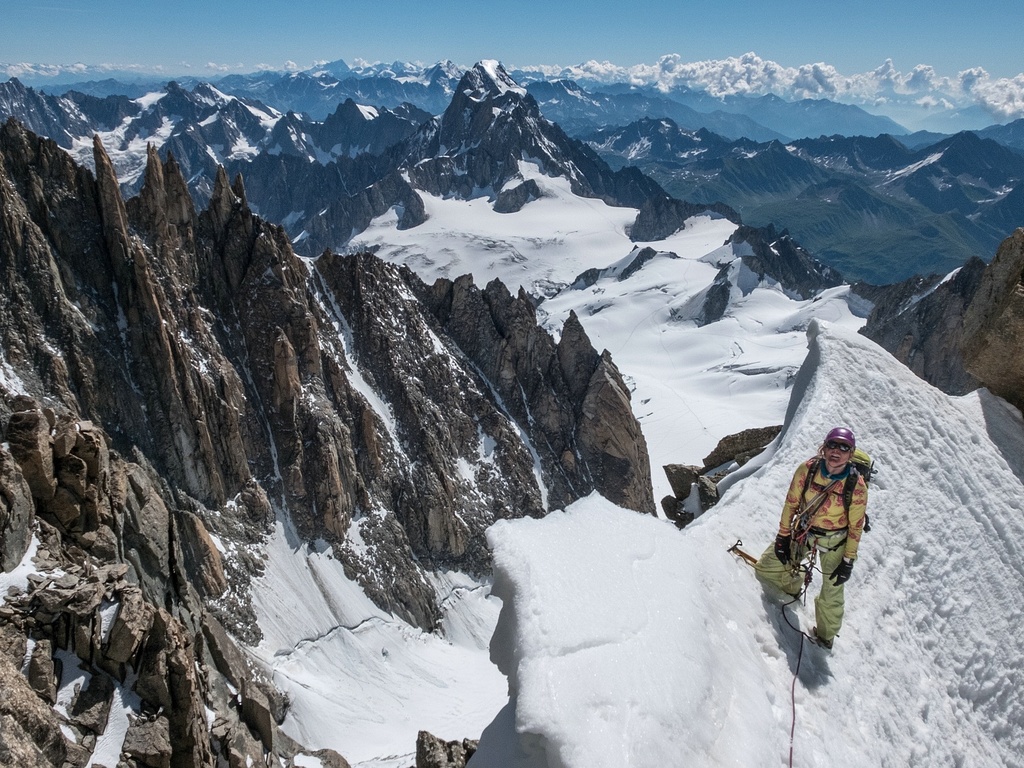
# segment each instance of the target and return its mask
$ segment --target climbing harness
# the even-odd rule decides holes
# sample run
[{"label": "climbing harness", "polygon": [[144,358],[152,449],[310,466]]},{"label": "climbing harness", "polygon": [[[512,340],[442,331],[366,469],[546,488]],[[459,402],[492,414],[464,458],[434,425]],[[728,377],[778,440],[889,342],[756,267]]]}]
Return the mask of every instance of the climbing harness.
[{"label": "climbing harness", "polygon": [[792,540],[799,545],[804,543],[810,531],[810,521],[817,512],[823,505],[834,488],[839,484],[841,480],[835,480],[810,500],[809,502],[805,501],[806,487],[801,498],[801,505],[791,521],[791,530]]}]

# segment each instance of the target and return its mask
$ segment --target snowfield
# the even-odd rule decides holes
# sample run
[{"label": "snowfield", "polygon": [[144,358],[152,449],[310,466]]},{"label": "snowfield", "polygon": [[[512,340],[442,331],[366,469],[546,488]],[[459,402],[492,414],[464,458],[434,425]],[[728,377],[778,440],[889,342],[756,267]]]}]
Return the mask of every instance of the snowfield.
[{"label": "snowfield", "polygon": [[[544,519],[496,523],[488,533],[496,561],[494,592],[504,600],[491,655],[511,681],[512,703],[488,729],[471,767],[537,767],[788,765],[791,727],[794,766],[1024,766],[1024,644],[1020,636],[1024,567],[1021,559],[1024,429],[1019,412],[984,391],[954,399],[925,384],[869,340],[820,323],[809,328],[810,351],[795,385],[783,433],[759,459],[739,472],[721,502],[685,530],[614,507],[596,495]],[[831,654],[809,644],[783,620],[781,603],[764,595],[749,566],[726,551],[739,537],[756,557],[774,537],[782,501],[795,465],[814,453],[829,425],[850,424],[881,469],[869,495],[872,530],[865,535],[847,592],[847,618]],[[814,623],[811,601],[786,609],[805,632]]]}]

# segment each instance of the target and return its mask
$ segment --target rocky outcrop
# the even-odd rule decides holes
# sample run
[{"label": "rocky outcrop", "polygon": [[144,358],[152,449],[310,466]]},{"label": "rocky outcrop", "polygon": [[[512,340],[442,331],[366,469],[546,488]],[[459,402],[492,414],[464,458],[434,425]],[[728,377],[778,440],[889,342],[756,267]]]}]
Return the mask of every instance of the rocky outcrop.
[{"label": "rocky outcrop", "polygon": [[444,741],[426,731],[419,731],[416,746],[416,759],[415,768],[465,768],[468,762],[476,752],[478,747],[478,741],[466,739],[451,741]]},{"label": "rocky outcrop", "polygon": [[882,288],[857,286],[856,290],[874,302],[874,308],[861,332],[881,345],[922,378],[946,392],[959,395],[983,386],[1020,408],[1024,408],[1024,367],[1020,363],[1021,339],[1024,335],[1024,229],[1019,229],[1002,243],[993,261],[988,266],[975,257],[947,277],[913,278],[902,283]]},{"label": "rocky outcrop", "polygon": [[77,764],[86,757],[84,749],[75,749],[65,738],[61,730],[61,720],[50,704],[33,689],[27,677],[20,670],[26,651],[25,636],[14,627],[0,620],[0,690],[4,691],[0,698],[0,764],[12,766],[37,766],[41,768],[63,768],[70,756]]},{"label": "rocky outcrop", "polygon": [[857,291],[873,302],[874,306],[861,333],[882,345],[919,377],[950,394],[963,394],[983,386],[1020,408],[1024,407],[1024,369],[1019,364],[1024,301],[1021,275],[1024,271],[1024,229],[1018,229],[1001,245],[990,265],[975,258],[945,277],[916,278],[885,288],[857,287]]},{"label": "rocky outcrop", "polygon": [[854,290],[872,301],[874,305],[863,328],[859,331],[883,347],[925,381],[950,394],[963,394],[977,388],[979,381],[966,370],[964,359],[964,317],[980,286],[986,266],[979,258],[973,258],[948,278],[940,276],[917,277],[882,288],[855,285]]},{"label": "rocky outcrop", "polygon": [[[41,472],[36,490],[22,484],[32,495],[39,518],[7,523],[5,533],[21,540],[34,534],[38,541],[27,591],[8,595],[0,610],[0,676],[12,697],[2,697],[6,720],[4,749],[27,760],[11,764],[60,766],[66,758],[78,763],[109,725],[112,707],[121,707],[128,690],[139,697],[142,706],[129,715],[123,751],[134,765],[207,766],[217,761],[205,714],[208,706],[224,719],[223,729],[245,734],[255,731],[264,746],[250,751],[255,757],[272,748],[286,757],[296,749],[287,738],[276,745],[278,719],[268,726],[255,709],[214,706],[213,689],[230,683],[245,690],[266,685],[242,659],[236,645],[221,631],[214,654],[196,622],[204,616],[204,626],[220,626],[193,585],[223,585],[223,575],[212,565],[202,522],[195,518],[185,530],[178,529],[189,513],[175,508],[150,472],[109,450],[107,436],[94,425],[44,411],[28,397],[16,398],[4,438],[17,438],[34,432],[33,425],[54,422],[37,451],[17,453]],[[87,683],[71,694],[64,717],[53,710],[61,678],[72,679],[68,665],[78,666]],[[244,757],[228,740],[221,740],[221,758],[233,762]],[[185,557],[183,550],[207,551],[207,559]],[[16,670],[30,650],[26,677]]]},{"label": "rocky outcrop", "polygon": [[[700,327],[719,321],[725,316],[732,302],[762,284],[773,285],[792,298],[810,299],[825,289],[840,285],[843,279],[837,271],[819,262],[791,239],[787,233],[778,234],[772,226],[756,228],[740,224],[725,245],[733,246],[718,255],[719,272],[709,286],[672,311],[673,318],[695,322]],[[684,210],[686,216],[701,214],[697,206],[687,206]],[[665,229],[663,237],[671,233],[671,229]]]},{"label": "rocky outcrop", "polygon": [[964,316],[962,346],[966,369],[986,387],[1019,408],[1024,410],[1024,325],[1024,228],[1017,230],[1002,243],[993,261],[986,269],[979,286]]},{"label": "rocky outcrop", "polygon": [[[740,467],[760,453],[782,430],[782,425],[748,429],[722,438],[711,453],[704,457],[702,466],[671,464],[663,467],[673,492],[671,496],[664,497],[661,502],[662,509],[666,516],[682,529],[696,517],[695,509],[703,512],[718,503],[719,497],[717,482],[729,472],[733,463]],[[698,493],[697,505],[690,504],[688,509],[684,504],[690,497],[695,487]]]},{"label": "rocky outcrop", "polygon": [[707,215],[724,218],[739,225],[741,221],[738,213],[724,204],[718,203],[707,205],[690,203],[664,195],[655,195],[644,201],[640,208],[636,219],[630,230],[630,239],[639,242],[652,242],[664,239],[684,228],[686,220],[698,215]]},{"label": "rocky outcrop", "polygon": [[787,292],[792,292],[801,299],[809,299],[824,289],[840,285],[843,281],[842,275],[836,270],[816,260],[785,231],[778,233],[772,225],[758,228],[740,225],[730,238],[729,243],[749,246],[750,252],[742,255],[743,263],[762,280],[769,278],[781,284]]},{"label": "rocky outcrop", "polygon": [[497,196],[493,208],[497,213],[513,213],[522,209],[526,204],[543,196],[538,184],[535,179],[528,179],[522,183],[502,190]]},{"label": "rocky outcrop", "polygon": [[530,435],[532,445],[545,447],[540,456],[548,483],[549,504],[554,509],[595,490],[624,507],[651,514],[654,510],[646,442],[631,409],[629,391],[608,354],[598,355],[576,315],[571,312],[557,345],[538,324],[534,306],[523,290],[514,298],[498,279],[481,291],[467,275],[454,281],[438,280],[432,287],[421,286],[415,289],[452,339],[493,387],[509,417]]},{"label": "rocky outcrop", "polygon": [[747,429],[721,439],[711,453],[703,458],[703,471],[707,472],[734,462],[741,466],[763,450],[782,431],[780,425]]},{"label": "rocky outcrop", "polygon": [[724,317],[729,305],[729,301],[732,295],[733,283],[730,275],[735,271],[731,264],[722,266],[711,284],[704,292],[699,309],[694,320],[698,327],[702,327],[718,321]]}]

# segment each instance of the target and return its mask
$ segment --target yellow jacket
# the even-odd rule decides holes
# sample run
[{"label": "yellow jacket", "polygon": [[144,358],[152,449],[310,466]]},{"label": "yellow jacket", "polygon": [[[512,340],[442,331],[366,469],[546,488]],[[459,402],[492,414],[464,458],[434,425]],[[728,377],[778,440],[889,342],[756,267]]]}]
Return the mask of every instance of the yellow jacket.
[{"label": "yellow jacket", "polygon": [[[810,519],[810,527],[830,531],[848,528],[844,557],[855,559],[863,530],[867,501],[867,486],[863,476],[858,476],[848,515],[844,505],[843,496],[846,475],[842,476],[829,492],[827,498]],[[823,475],[823,462],[816,456],[798,466],[791,482],[782,513],[779,529],[781,535],[788,536],[792,533],[791,528],[799,515],[803,502],[810,502],[834,482]],[[807,476],[812,470],[815,474],[807,487],[806,498],[804,498],[804,487]]]}]

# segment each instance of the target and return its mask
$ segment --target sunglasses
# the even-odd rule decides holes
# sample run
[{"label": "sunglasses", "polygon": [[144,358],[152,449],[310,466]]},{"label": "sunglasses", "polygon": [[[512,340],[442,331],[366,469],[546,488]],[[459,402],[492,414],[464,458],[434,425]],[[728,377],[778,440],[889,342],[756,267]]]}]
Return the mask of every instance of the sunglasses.
[{"label": "sunglasses", "polygon": [[835,450],[837,449],[844,453],[848,453],[852,450],[851,446],[847,445],[847,444],[834,441],[828,441],[825,445],[825,449]]}]

